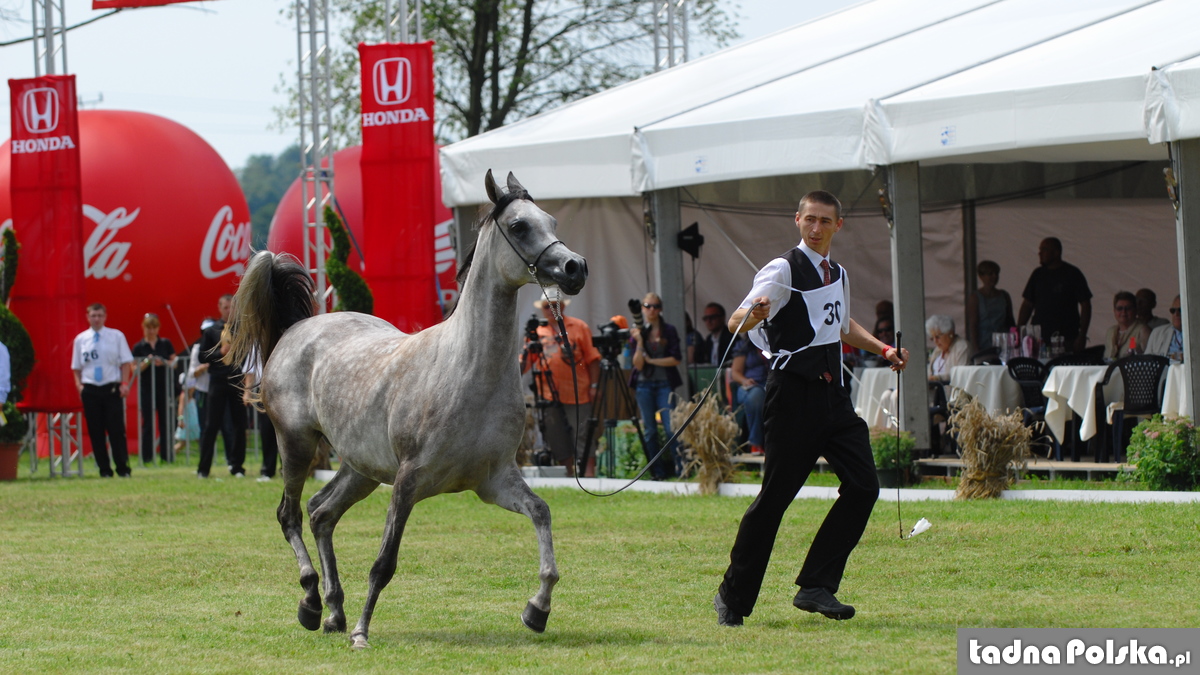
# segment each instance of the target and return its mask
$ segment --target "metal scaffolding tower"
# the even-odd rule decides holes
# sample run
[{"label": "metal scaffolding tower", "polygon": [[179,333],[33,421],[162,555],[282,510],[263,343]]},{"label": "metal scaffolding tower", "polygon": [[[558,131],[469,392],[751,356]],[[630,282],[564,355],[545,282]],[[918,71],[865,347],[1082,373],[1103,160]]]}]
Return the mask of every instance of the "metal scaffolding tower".
[{"label": "metal scaffolding tower", "polygon": [[652,0],[654,9],[653,38],[655,57],[654,69],[656,72],[688,61],[688,17],[690,0]]},{"label": "metal scaffolding tower", "polygon": [[327,282],[325,266],[329,248],[323,217],[324,208],[333,199],[334,177],[332,131],[332,107],[329,38],[328,0],[296,0],[298,51],[298,100],[300,124],[301,174],[301,202],[304,237],[304,264],[314,278],[318,300],[318,312],[324,313],[332,289]]},{"label": "metal scaffolding tower", "polygon": [[32,16],[35,76],[62,74],[67,74],[66,55],[66,27],[64,9],[64,0],[32,0]]},{"label": "metal scaffolding tower", "polygon": [[403,43],[410,42],[410,26],[414,26],[411,33],[414,37],[413,42],[422,42],[422,18],[423,4],[422,0],[415,0],[414,9],[410,13],[408,0],[399,0],[397,12],[392,11],[393,4],[391,0],[385,0],[385,42],[392,43],[394,37],[398,37],[398,41]]}]

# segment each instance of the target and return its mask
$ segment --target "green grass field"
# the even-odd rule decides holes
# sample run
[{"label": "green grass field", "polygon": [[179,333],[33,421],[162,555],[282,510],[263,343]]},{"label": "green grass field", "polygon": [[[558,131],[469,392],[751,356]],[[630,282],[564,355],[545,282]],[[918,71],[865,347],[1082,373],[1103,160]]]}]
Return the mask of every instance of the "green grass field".
[{"label": "green grass field", "polygon": [[[281,484],[227,478],[199,481],[188,467],[135,469],[133,480],[25,479],[0,485],[0,590],[7,609],[0,616],[0,672],[411,672],[946,673],[955,671],[956,627],[1192,627],[1200,624],[1199,506],[1013,502],[904,504],[905,525],[927,516],[935,527],[909,542],[898,539],[895,504],[880,501],[862,543],[851,560],[839,597],[859,608],[853,621],[836,622],[792,608],[793,580],[812,535],[831,502],[797,500],[785,518],[757,609],[740,630],[717,627],[711,602],[747,499],[660,496],[628,493],[600,500],[569,489],[540,491],[553,511],[560,580],[547,633],[538,636],[522,626],[518,615],[537,587],[537,545],[528,519],[480,502],[473,494],[446,495],[418,504],[405,533],[397,576],[383,594],[371,627],[371,649],[354,652],[345,636],[305,632],[294,619],[299,589],[297,565],[274,520]],[[335,536],[351,625],[361,607],[368,569],[377,552],[389,494],[381,490],[345,516]]]}]

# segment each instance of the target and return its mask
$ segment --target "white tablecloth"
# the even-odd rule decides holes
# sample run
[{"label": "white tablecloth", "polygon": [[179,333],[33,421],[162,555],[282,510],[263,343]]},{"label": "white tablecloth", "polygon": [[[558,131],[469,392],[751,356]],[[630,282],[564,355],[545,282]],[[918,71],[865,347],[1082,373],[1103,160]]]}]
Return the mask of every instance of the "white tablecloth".
[{"label": "white tablecloth", "polygon": [[858,388],[857,399],[855,403],[856,411],[870,426],[886,427],[889,413],[894,413],[889,406],[881,408],[881,402],[889,390],[896,386],[896,374],[887,367],[864,368],[860,376],[861,383]]},{"label": "white tablecloth", "polygon": [[1188,372],[1183,364],[1175,364],[1168,368],[1163,399],[1162,414],[1172,416],[1193,416],[1192,405],[1188,398],[1186,382],[1185,381],[1188,376]]},{"label": "white tablecloth", "polygon": [[1023,395],[1019,384],[1010,375],[1007,366],[999,365],[980,365],[978,366],[959,366],[952,368],[950,380],[951,390],[955,388],[962,389],[975,398],[992,414],[1005,414],[1018,409],[1023,406]]},{"label": "white tablecloth", "polygon": [[[1046,422],[1055,437],[1062,441],[1066,422],[1071,410],[1080,415],[1079,436],[1080,440],[1088,440],[1097,433],[1097,415],[1102,414],[1097,408],[1094,394],[1096,386],[1103,380],[1108,366],[1058,366],[1051,370],[1042,392],[1048,398],[1045,416]],[[1123,397],[1123,381],[1118,370],[1114,370],[1110,383],[1102,392],[1105,403],[1120,401]]]}]

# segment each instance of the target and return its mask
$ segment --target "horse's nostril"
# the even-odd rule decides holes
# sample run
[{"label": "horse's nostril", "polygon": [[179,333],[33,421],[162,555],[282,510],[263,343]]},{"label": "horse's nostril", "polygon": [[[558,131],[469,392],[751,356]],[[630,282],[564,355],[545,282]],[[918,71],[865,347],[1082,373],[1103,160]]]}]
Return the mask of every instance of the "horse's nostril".
[{"label": "horse's nostril", "polygon": [[572,277],[576,276],[579,266],[574,260],[570,260],[564,264],[564,271],[568,276]]}]

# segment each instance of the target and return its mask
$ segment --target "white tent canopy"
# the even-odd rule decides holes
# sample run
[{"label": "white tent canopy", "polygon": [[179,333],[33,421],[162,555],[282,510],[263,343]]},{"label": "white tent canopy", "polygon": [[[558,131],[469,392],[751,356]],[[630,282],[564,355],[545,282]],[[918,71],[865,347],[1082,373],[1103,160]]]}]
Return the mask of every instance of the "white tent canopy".
[{"label": "white tent canopy", "polygon": [[1200,56],[1155,68],[1147,82],[1144,121],[1150,142],[1157,143],[1200,137]]}]

